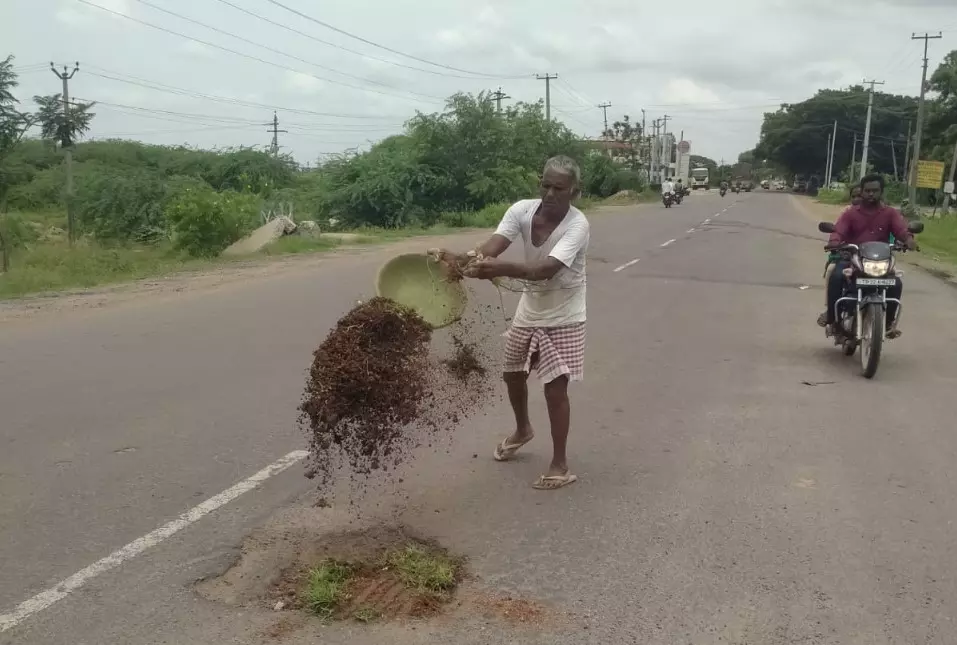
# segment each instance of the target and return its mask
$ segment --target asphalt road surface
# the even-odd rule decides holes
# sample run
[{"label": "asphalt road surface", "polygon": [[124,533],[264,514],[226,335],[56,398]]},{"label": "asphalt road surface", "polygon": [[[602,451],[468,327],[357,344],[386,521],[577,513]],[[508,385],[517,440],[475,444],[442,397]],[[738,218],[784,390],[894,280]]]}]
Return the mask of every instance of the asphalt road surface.
[{"label": "asphalt road surface", "polygon": [[[957,625],[957,497],[955,415],[957,290],[913,268],[905,276],[903,338],[888,344],[877,379],[867,382],[813,324],[822,307],[823,252],[814,222],[792,196],[760,193],[719,198],[713,190],[666,211],[659,205],[611,209],[593,216],[589,264],[589,319],[585,382],[572,387],[571,465],[580,482],[559,492],[535,492],[529,485],[546,467],[550,449],[542,394],[534,388],[531,404],[539,436],[515,463],[499,464],[489,458],[493,446],[512,426],[505,401],[463,425],[450,449],[419,454],[402,484],[363,498],[356,521],[393,516],[467,557],[481,583],[544,603],[567,617],[519,628],[477,620],[377,626],[305,626],[281,636],[287,643],[659,643],[664,644],[953,643]],[[309,508],[313,492],[295,452],[305,447],[295,413],[311,351],[355,298],[368,295],[375,270],[390,250],[380,248],[292,267],[267,277],[165,299],[144,298],[91,311],[44,316],[0,326],[0,624],[0,642],[24,645],[263,643],[271,612],[219,605],[197,597],[191,584],[226,567],[247,535],[275,517]],[[344,509],[309,510],[324,523],[316,533],[348,523]],[[487,284],[476,298],[497,302]],[[455,241],[465,249],[476,234]]]}]

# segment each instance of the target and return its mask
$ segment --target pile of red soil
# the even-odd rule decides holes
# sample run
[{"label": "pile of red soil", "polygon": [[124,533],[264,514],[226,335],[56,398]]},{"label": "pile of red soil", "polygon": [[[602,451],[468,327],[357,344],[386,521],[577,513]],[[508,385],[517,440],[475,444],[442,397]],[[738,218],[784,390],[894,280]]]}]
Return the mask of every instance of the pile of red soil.
[{"label": "pile of red soil", "polygon": [[387,299],[377,297],[356,306],[340,320],[315,352],[300,409],[302,421],[310,436],[311,461],[308,476],[320,478],[320,484],[328,483],[334,466],[340,463],[355,473],[364,474],[398,465],[408,450],[422,443],[421,429],[429,435],[428,444],[437,432],[452,430],[462,417],[482,405],[488,391],[487,373],[474,346],[463,339],[465,331],[453,337],[453,355],[440,362],[430,356],[432,331],[428,324],[413,311]]}]

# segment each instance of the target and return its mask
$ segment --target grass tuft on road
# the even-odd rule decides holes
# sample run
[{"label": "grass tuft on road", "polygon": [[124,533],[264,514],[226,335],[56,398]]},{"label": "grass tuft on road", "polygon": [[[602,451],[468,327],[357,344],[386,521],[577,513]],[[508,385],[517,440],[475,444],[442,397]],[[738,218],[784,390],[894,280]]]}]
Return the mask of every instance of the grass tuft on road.
[{"label": "grass tuft on road", "polygon": [[385,559],[386,565],[393,569],[401,581],[409,588],[436,594],[447,593],[456,587],[460,566],[458,562],[445,553],[417,544],[410,544],[401,549],[388,553]]},{"label": "grass tuft on road", "polygon": [[340,603],[345,599],[347,587],[355,571],[347,564],[329,560],[321,563],[308,573],[308,580],[304,595],[305,605],[310,611],[324,620],[332,618]]}]

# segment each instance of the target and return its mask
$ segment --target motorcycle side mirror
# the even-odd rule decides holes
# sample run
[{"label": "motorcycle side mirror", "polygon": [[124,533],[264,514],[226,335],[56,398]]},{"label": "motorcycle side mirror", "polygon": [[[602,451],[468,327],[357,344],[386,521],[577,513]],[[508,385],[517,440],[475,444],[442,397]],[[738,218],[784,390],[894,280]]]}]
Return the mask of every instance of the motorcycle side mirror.
[{"label": "motorcycle side mirror", "polygon": [[908,224],[908,231],[912,234],[918,234],[923,232],[924,228],[924,223],[920,221],[913,221]]},{"label": "motorcycle side mirror", "polygon": [[818,226],[818,230],[823,233],[833,233],[835,229],[834,223],[828,222],[820,222]]}]

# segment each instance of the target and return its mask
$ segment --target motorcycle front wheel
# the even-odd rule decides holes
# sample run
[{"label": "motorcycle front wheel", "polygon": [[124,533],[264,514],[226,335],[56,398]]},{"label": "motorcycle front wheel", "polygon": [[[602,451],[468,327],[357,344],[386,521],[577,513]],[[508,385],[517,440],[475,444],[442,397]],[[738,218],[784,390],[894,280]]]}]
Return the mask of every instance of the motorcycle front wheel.
[{"label": "motorcycle front wheel", "polygon": [[885,332],[885,318],[884,309],[879,303],[872,303],[867,305],[863,313],[861,346],[860,350],[862,374],[865,378],[871,379],[876,374],[880,360]]}]

